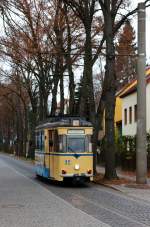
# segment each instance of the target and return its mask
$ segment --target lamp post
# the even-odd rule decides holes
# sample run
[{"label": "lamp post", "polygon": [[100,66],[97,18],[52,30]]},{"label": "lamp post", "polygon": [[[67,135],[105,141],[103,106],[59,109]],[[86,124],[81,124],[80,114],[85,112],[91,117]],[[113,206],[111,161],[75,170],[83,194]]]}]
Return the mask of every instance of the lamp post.
[{"label": "lamp post", "polygon": [[138,79],[137,88],[137,137],[136,158],[136,182],[139,184],[146,184],[147,180],[147,161],[146,140],[146,78],[145,74],[146,62],[146,49],[145,45],[146,41],[145,34],[145,14],[146,16],[145,9],[145,4],[143,3],[139,3],[138,6],[138,63],[137,68],[138,72],[138,76],[137,81]]}]

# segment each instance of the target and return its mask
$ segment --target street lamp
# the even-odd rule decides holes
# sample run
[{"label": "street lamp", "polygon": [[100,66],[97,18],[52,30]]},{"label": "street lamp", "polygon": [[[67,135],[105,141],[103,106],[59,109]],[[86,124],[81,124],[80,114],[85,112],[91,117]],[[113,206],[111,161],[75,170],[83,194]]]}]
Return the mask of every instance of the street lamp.
[{"label": "street lamp", "polygon": [[145,9],[145,3],[139,3],[138,6],[138,62],[137,66],[138,74],[137,82],[138,80],[137,87],[137,137],[136,158],[136,182],[139,184],[146,184],[147,182],[147,161],[146,140],[146,78],[145,74],[146,64],[146,49],[145,45],[146,41],[145,32],[145,14],[146,16]]}]

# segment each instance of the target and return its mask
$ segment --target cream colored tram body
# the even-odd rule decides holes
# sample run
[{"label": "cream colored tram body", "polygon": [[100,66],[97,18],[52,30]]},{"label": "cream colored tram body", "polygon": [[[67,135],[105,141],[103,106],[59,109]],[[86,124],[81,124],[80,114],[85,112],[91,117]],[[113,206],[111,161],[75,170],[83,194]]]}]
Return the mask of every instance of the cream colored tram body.
[{"label": "cream colored tram body", "polygon": [[91,137],[93,133],[93,128],[90,122],[84,120],[80,118],[67,117],[63,118],[59,117],[54,117],[41,124],[36,127],[36,143],[35,158],[36,172],[37,176],[41,176],[47,178],[59,181],[62,181],[70,178],[79,181],[93,181],[93,154],[92,150]]}]

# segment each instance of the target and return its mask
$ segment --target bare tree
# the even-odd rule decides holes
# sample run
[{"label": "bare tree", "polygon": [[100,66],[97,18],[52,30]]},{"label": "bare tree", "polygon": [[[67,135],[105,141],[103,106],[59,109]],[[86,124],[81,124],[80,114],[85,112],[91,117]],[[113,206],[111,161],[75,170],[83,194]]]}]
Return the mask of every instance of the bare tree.
[{"label": "bare tree", "polygon": [[76,16],[78,16],[82,22],[84,26],[85,32],[84,54],[84,68],[82,84],[81,92],[80,107],[80,115],[83,116],[87,116],[87,113],[84,112],[87,110],[87,105],[88,107],[89,114],[89,118],[94,124],[95,118],[95,105],[93,87],[93,81],[92,62],[92,36],[91,38],[92,23],[95,11],[95,5],[96,1],[94,0],[86,1],[76,1],[64,0],[65,3],[72,9]]},{"label": "bare tree", "polygon": [[[106,42],[106,57],[105,76],[102,95],[102,99],[104,100],[105,104],[104,103],[105,109],[105,162],[106,160],[105,167],[105,177],[109,179],[116,178],[117,176],[115,168],[115,142],[114,121],[115,105],[116,83],[115,60],[115,47],[114,38],[116,34],[127,19],[137,11],[137,8],[124,14],[125,15],[120,14],[120,11],[123,7],[125,10],[129,3],[129,1],[117,0],[112,1],[108,0],[105,1],[99,0],[99,3],[101,7],[103,15],[104,21],[104,35]],[[149,2],[148,0],[145,3],[145,4]],[[118,19],[118,15],[122,15],[119,17]]]}]

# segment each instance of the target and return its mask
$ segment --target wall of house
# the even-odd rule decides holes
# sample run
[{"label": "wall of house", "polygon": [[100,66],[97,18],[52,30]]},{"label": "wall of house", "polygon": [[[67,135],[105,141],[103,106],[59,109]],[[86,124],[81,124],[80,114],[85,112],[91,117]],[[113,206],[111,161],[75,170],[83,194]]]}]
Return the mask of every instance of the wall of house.
[{"label": "wall of house", "polygon": [[[136,134],[137,128],[137,123],[135,117],[135,110],[134,106],[137,105],[137,92],[135,92],[127,96],[122,99],[122,135],[127,136],[127,135],[134,136]],[[150,82],[147,86],[146,90],[146,94],[147,100],[146,99],[147,116],[147,132],[150,132]],[[129,122],[129,108],[132,107],[132,122]],[[127,121],[125,125],[125,122],[125,108],[127,111]]]},{"label": "wall of house", "polygon": [[115,114],[115,123],[122,121],[122,99],[119,97],[117,97],[116,100]]},{"label": "wall of house", "polygon": [[[132,136],[136,134],[136,123],[134,115],[134,107],[137,103],[137,94],[135,91],[134,93],[127,96],[123,98],[122,111],[122,120],[123,118],[122,125],[122,135],[127,136],[125,135],[130,135]],[[132,123],[129,122],[129,108],[132,107]],[[125,116],[124,112],[126,108],[127,112],[127,122],[125,125]]]}]

